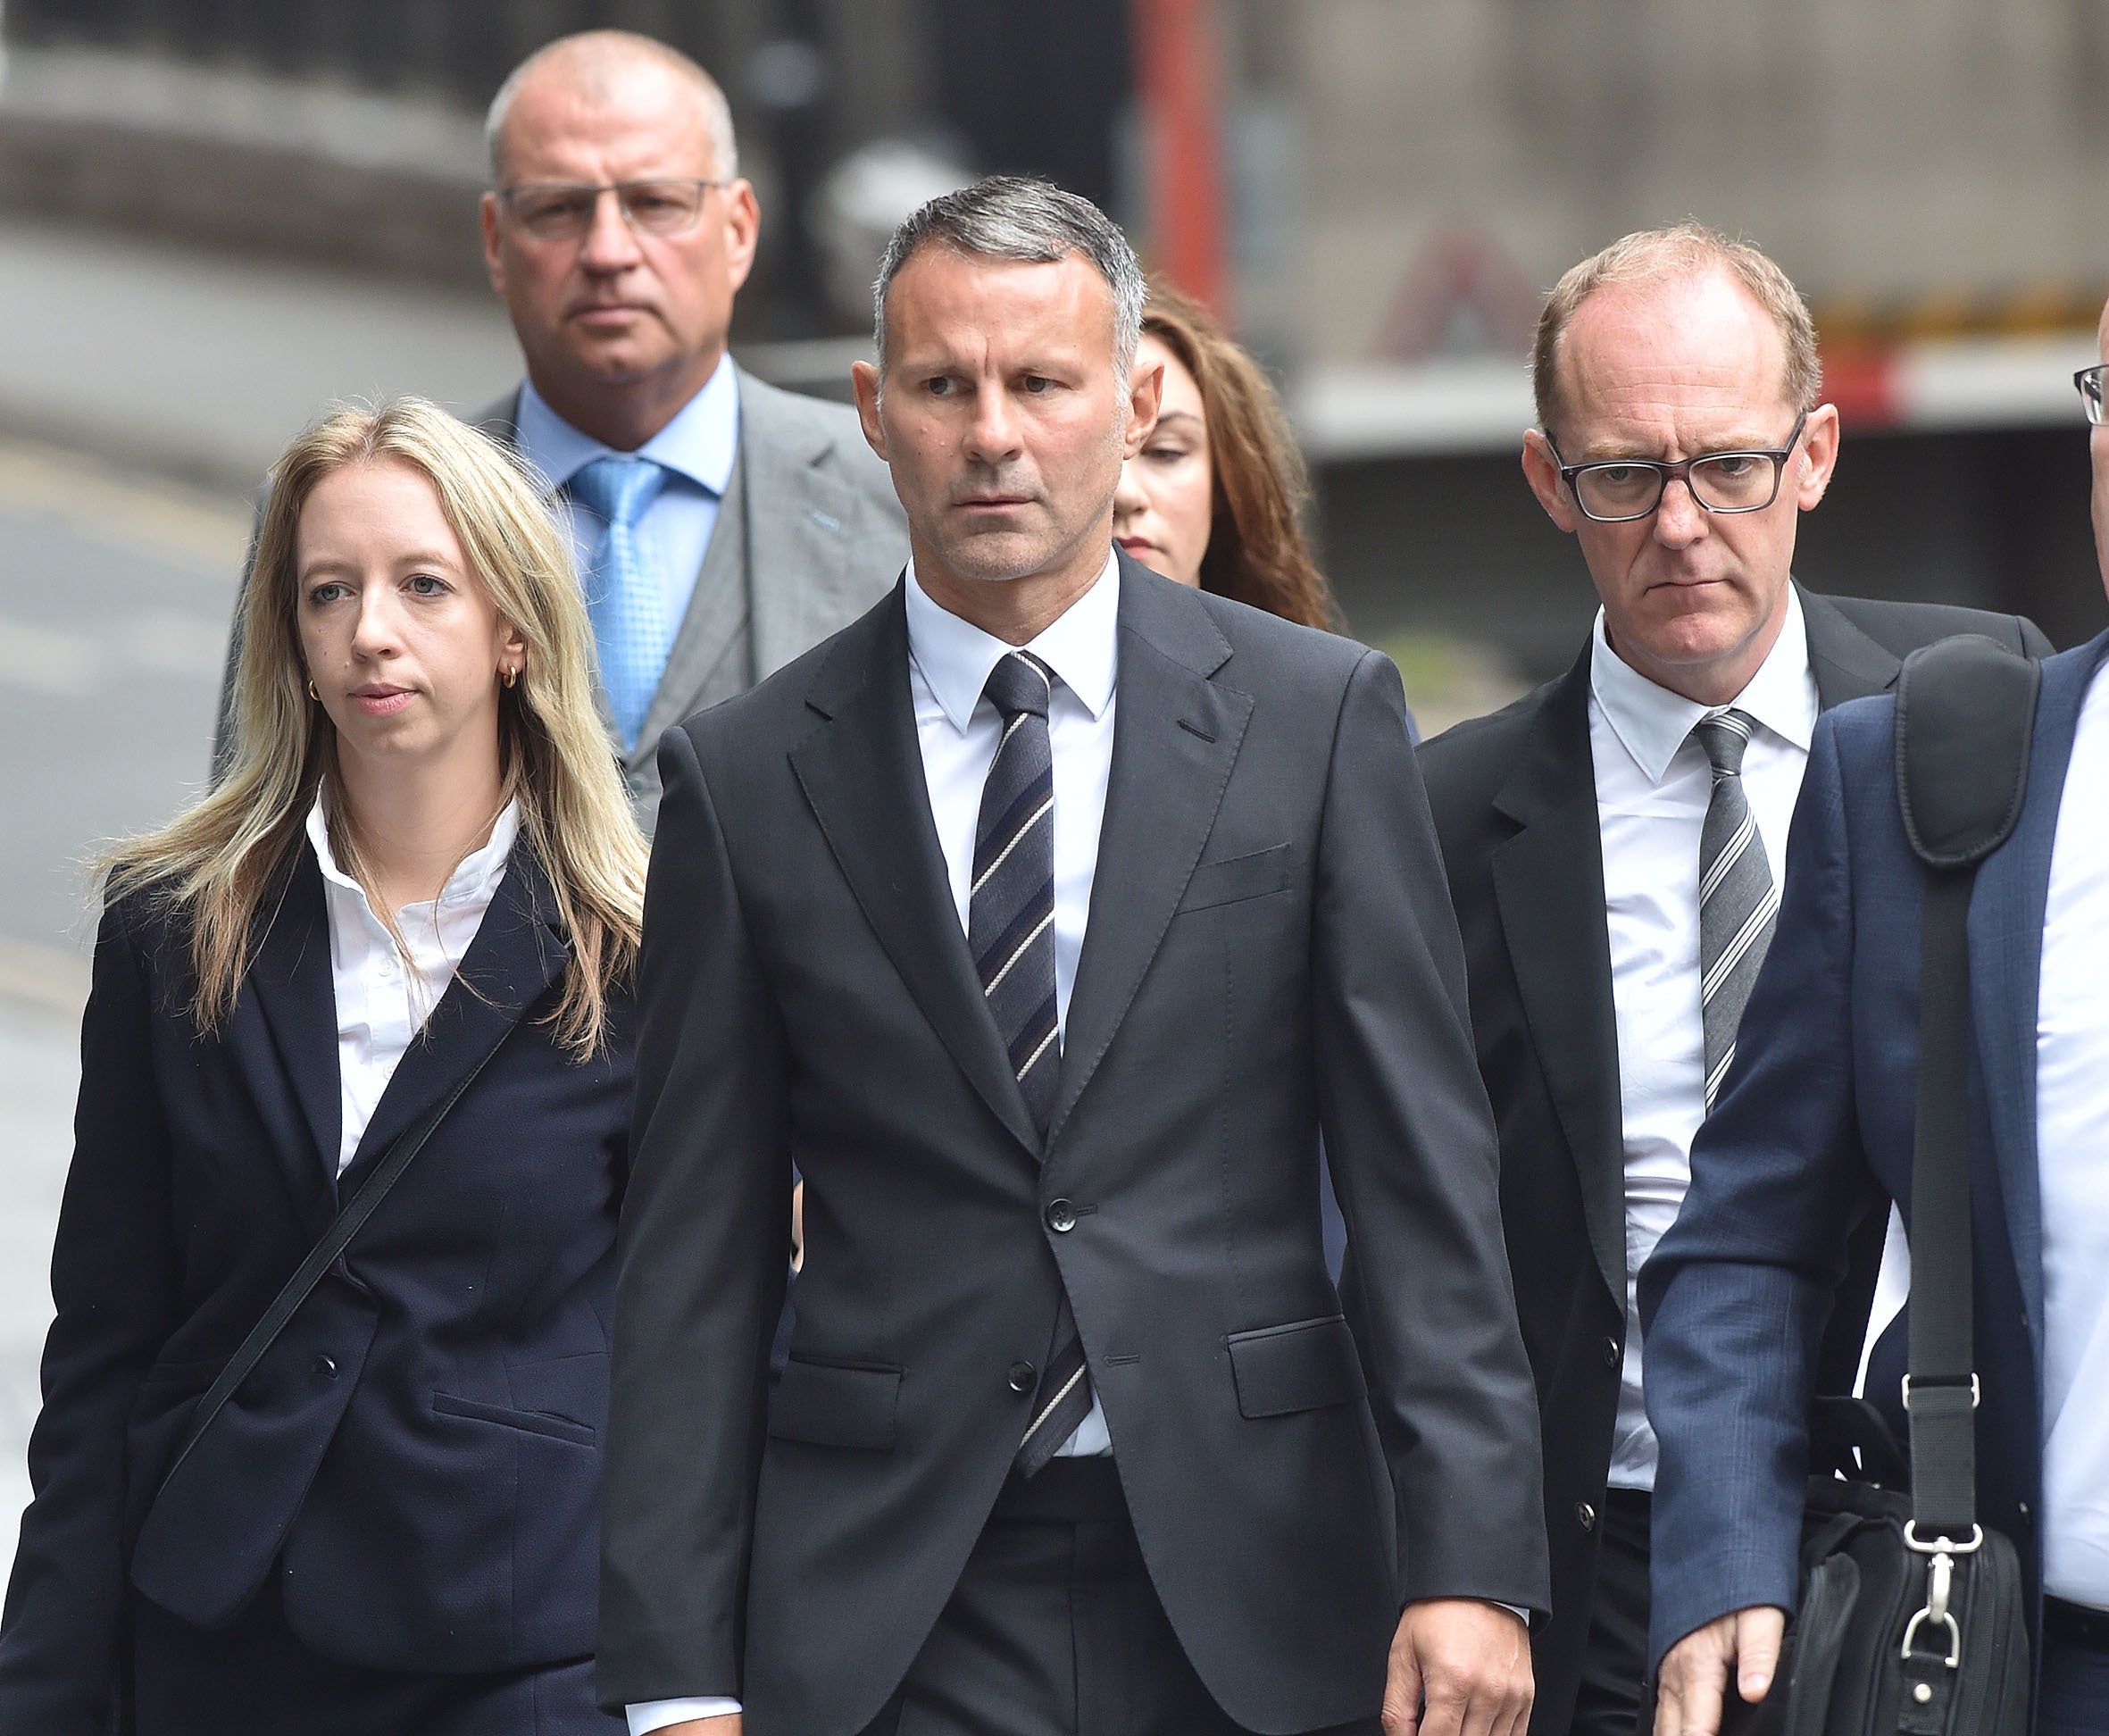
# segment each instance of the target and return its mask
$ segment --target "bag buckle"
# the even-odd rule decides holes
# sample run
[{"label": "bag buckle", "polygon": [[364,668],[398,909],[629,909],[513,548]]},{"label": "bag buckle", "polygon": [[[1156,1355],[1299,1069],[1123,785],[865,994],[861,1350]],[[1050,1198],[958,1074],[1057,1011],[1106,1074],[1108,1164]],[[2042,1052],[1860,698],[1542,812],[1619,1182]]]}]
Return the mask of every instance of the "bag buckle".
[{"label": "bag buckle", "polygon": [[1947,1637],[1946,1665],[1951,1671],[1960,1668],[1961,1640],[1958,1623],[1948,1607],[1953,1587],[1955,1556],[1973,1553],[1982,1546],[1983,1528],[1974,1523],[1970,1541],[1959,1545],[1945,1535],[1927,1543],[1918,1540],[1913,1522],[1907,1521],[1904,1528],[1905,1542],[1911,1550],[1930,1556],[1927,1603],[1907,1623],[1900,1649],[1900,1659],[1907,1664],[1913,1657],[1919,1632],[1924,1623],[1946,1627]]},{"label": "bag buckle", "polygon": [[[1911,1375],[1907,1373],[1901,1381],[1903,1407],[1908,1415],[1911,1409],[1913,1381]],[[1981,1385],[1980,1377],[1974,1371],[1970,1377],[1970,1385],[1972,1410],[1980,1408],[1981,1402]],[[1956,1382],[1944,1381],[1937,1383],[1943,1386],[1956,1384]]]}]

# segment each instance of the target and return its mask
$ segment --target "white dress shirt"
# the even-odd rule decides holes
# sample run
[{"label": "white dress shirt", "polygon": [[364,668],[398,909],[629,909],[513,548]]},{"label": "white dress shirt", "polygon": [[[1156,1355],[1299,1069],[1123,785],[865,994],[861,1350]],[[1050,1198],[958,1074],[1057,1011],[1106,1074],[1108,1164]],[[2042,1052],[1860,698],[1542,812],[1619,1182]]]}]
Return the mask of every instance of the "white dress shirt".
[{"label": "white dress shirt", "polygon": [[[1593,634],[1589,724],[1601,839],[1619,1060],[1626,1202],[1627,1322],[1621,1384],[1609,1474],[1613,1488],[1652,1490],[1658,1451],[1642,1398],[1642,1341],[1633,1295],[1638,1271],[1677,1214],[1689,1184],[1689,1147],[1705,1111],[1697,890],[1700,837],[1712,790],[1710,762],[1689,731],[1703,718],[1719,711],[1678,696],[1637,672],[1611,649],[1600,611]],[[1819,707],[1799,597],[1789,588],[1787,616],[1772,651],[1732,705],[1756,721],[1742,766],[1745,791],[1776,884]]]},{"label": "white dress shirt", "polygon": [[337,1157],[338,1174],[349,1164],[398,1063],[451,983],[502,880],[520,824],[516,803],[506,804],[485,844],[463,860],[437,899],[404,906],[395,918],[409,953],[405,958],[372,908],[361,884],[339,868],[329,847],[323,799],[318,797],[307,819],[307,833],[322,874],[330,945],[340,1077],[340,1139]]},{"label": "white dress shirt", "polygon": [[[963,931],[968,928],[972,864],[983,786],[1003,736],[1003,718],[981,691],[999,660],[1016,648],[1029,649],[1054,673],[1048,719],[1054,787],[1054,960],[1058,1031],[1063,1033],[1089,909],[1114,737],[1120,575],[1111,549],[1102,575],[1057,620],[1024,647],[1015,647],[940,607],[921,588],[911,562],[905,584],[911,695],[930,806]],[[1091,1411],[1055,1456],[1110,1454],[1110,1434],[1095,1395]]]},{"label": "white dress shirt", "polygon": [[[633,455],[660,463],[670,472],[663,486],[639,518],[635,530],[644,569],[660,580],[668,621],[678,626],[685,616],[713,531],[722,495],[729,482],[738,450],[739,405],[737,372],[728,353],[709,380],[669,423]],[[517,450],[554,490],[562,489],[586,463],[605,455],[626,456],[577,430],[557,414],[528,380],[521,387],[515,417]],[[572,532],[580,573],[586,572],[606,529],[606,520],[566,495],[563,503]]]},{"label": "white dress shirt", "polygon": [[[998,661],[1015,648],[1030,649],[1054,674],[1048,718],[1054,788],[1054,959],[1058,1030],[1063,1031],[1088,914],[1114,737],[1120,578],[1116,558],[1109,547],[1105,568],[1090,588],[1026,647],[1013,647],[938,605],[919,585],[911,562],[905,580],[910,692],[930,807],[963,932],[968,926],[972,863],[982,789],[1002,737],[1001,715],[981,692]],[[690,1699],[632,1705],[627,1708],[630,1736],[640,1736],[681,1721],[737,1713],[741,1705],[729,1699]],[[1092,1409],[1055,1456],[1103,1456],[1112,1452],[1108,1426],[1095,1395]]]},{"label": "white dress shirt", "polygon": [[2043,1408],[2045,1428],[2041,1529],[2046,1590],[2072,1602],[2109,1609],[2109,677],[2098,667],[2083,704],[2057,818],[2042,937],[2037,1031],[2037,1126],[2045,1310]]}]

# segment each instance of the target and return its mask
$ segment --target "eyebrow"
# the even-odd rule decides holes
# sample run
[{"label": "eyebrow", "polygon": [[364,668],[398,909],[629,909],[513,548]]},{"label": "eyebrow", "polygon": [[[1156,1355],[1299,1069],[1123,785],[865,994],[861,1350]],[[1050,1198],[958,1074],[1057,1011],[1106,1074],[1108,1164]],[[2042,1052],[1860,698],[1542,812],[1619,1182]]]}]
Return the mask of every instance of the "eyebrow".
[{"label": "eyebrow", "polygon": [[1156,426],[1161,429],[1168,423],[1183,422],[1200,427],[1204,425],[1202,419],[1192,413],[1182,410],[1174,410],[1163,413],[1158,417]]},{"label": "eyebrow", "polygon": [[[1684,461],[1638,451],[1631,446],[1609,441],[1590,445],[1576,455],[1565,455],[1570,465],[1610,462],[1630,462],[1656,463],[1673,463]],[[1684,455],[1688,458],[1733,453],[1777,451],[1778,447],[1765,437],[1743,431]]]},{"label": "eyebrow", "polygon": [[[390,563],[394,570],[435,567],[449,572],[457,572],[463,570],[457,559],[436,549],[412,551]],[[302,580],[325,574],[340,574],[358,571],[357,563],[350,561],[323,558],[299,567],[297,576]]]}]

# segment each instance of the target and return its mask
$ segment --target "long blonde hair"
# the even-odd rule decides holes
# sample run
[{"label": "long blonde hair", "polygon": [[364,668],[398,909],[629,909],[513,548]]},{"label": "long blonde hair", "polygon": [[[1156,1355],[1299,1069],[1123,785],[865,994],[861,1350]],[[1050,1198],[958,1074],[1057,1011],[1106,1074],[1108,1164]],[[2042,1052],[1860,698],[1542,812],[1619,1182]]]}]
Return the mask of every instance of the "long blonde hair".
[{"label": "long blonde hair", "polygon": [[276,463],[238,620],[231,759],[223,779],[202,801],[163,828],[118,845],[102,863],[105,901],[147,894],[185,923],[196,988],[188,1009],[201,1034],[215,1033],[230,1012],[285,870],[298,852],[318,789],[326,788],[332,814],[348,814],[338,770],[335,726],[310,697],[296,620],[296,537],[301,512],[319,482],[347,464],[405,463],[429,480],[472,568],[528,649],[517,684],[500,695],[500,754],[507,794],[519,803],[521,830],[546,872],[571,955],[554,1020],[559,1039],[580,1059],[598,1050],[607,1035],[607,993],[633,976],[640,933],[646,852],[597,708],[590,658],[591,634],[567,537],[516,457],[427,399],[404,396],[374,410],[340,409],[296,438]]}]

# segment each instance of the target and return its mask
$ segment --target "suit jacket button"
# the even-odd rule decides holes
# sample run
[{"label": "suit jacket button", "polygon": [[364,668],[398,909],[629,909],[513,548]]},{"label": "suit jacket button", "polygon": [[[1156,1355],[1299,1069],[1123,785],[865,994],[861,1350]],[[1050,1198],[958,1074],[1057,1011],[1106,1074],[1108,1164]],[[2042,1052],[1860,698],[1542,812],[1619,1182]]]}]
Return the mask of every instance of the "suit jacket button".
[{"label": "suit jacket button", "polygon": [[1067,1233],[1074,1229],[1078,1221],[1078,1214],[1072,1203],[1065,1198],[1057,1198],[1048,1205],[1046,1214],[1046,1221],[1050,1230],[1057,1233]]},{"label": "suit jacket button", "polygon": [[1037,1372],[1030,1363],[1021,1361],[1013,1365],[1008,1373],[1008,1384],[1012,1391],[1021,1396],[1031,1393],[1036,1387]]},{"label": "suit jacket button", "polygon": [[1603,1351],[1605,1365],[1609,1368],[1616,1369],[1621,1365],[1622,1354],[1616,1338],[1606,1337],[1604,1341]]},{"label": "suit jacket button", "polygon": [[334,1358],[327,1354],[318,1354],[313,1364],[313,1373],[320,1376],[335,1379],[338,1371],[338,1365]]},{"label": "suit jacket button", "polygon": [[1591,1504],[1585,1502],[1576,1504],[1576,1517],[1579,1523],[1585,1532],[1593,1532],[1597,1517],[1596,1511]]}]

